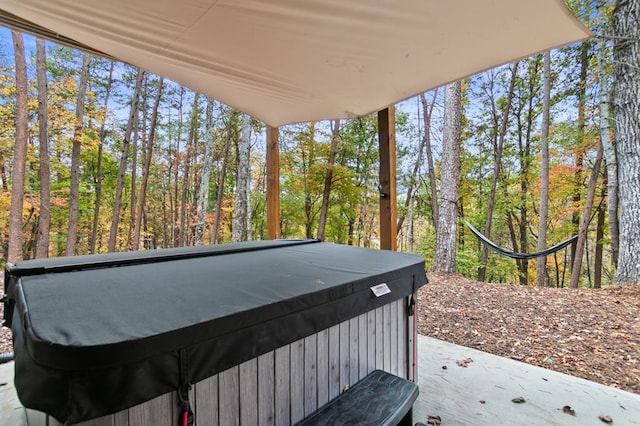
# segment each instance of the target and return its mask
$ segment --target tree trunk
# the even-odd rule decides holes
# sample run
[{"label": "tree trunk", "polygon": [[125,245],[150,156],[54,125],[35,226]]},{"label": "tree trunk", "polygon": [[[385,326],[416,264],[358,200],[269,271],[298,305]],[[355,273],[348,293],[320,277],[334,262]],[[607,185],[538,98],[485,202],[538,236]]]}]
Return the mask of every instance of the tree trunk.
[{"label": "tree trunk", "polygon": [[250,146],[251,124],[251,117],[242,113],[241,132],[238,144],[236,190],[235,199],[232,238],[232,242],[246,241],[248,233],[247,225],[248,215],[248,204],[250,172]]},{"label": "tree trunk", "polygon": [[28,84],[24,45],[22,34],[16,31],[12,31],[12,36],[16,70],[15,74],[16,96],[15,141],[11,193],[9,224],[9,234],[7,262],[13,263],[22,260],[22,216],[24,192],[28,125]]},{"label": "tree trunk", "polygon": [[439,202],[439,217],[436,236],[436,247],[434,259],[434,271],[451,273],[456,271],[456,253],[457,205],[459,186],[460,162],[460,145],[462,106],[461,97],[461,81],[447,85],[445,91],[445,109],[441,182],[441,190]]},{"label": "tree trunk", "polygon": [[[607,178],[607,203],[609,234],[611,242],[611,258],[613,266],[617,267],[619,248],[619,231],[618,208],[618,166],[616,154],[616,149],[612,142],[612,120],[609,107],[610,95],[609,73],[607,71],[607,46],[605,37],[601,37],[597,39],[598,52],[598,69],[599,91],[600,102],[599,109],[600,116],[599,123],[600,137],[603,149],[606,166]],[[605,21],[604,13],[601,20]]]},{"label": "tree trunk", "polygon": [[38,96],[38,113],[39,135],[39,157],[40,166],[39,170],[40,192],[40,213],[38,221],[36,251],[35,258],[48,258],[49,242],[50,220],[51,216],[50,205],[50,166],[48,132],[48,117],[46,59],[45,40],[38,38],[36,41],[36,61]]},{"label": "tree trunk", "polygon": [[102,157],[105,140],[106,131],[105,131],[108,107],[113,80],[113,74],[115,62],[111,61],[108,80],[106,88],[104,105],[105,113],[101,123],[99,134],[100,139],[98,149],[98,153],[96,170],[95,183],[96,187],[95,189],[96,193],[93,222],[89,246],[90,253],[95,253],[99,222],[99,217],[101,205],[102,189]]},{"label": "tree trunk", "polygon": [[304,150],[306,147],[303,142],[301,146],[302,158],[302,174],[301,179],[303,179],[304,195],[305,234],[305,238],[313,238],[313,207],[312,196],[310,187],[312,170],[315,160],[315,139],[316,123],[312,121],[309,126],[308,147],[308,152]]},{"label": "tree trunk", "polygon": [[2,192],[7,192],[9,191],[8,186],[5,159],[1,152],[0,154],[0,180],[2,181],[1,188]]},{"label": "tree trunk", "polygon": [[179,178],[180,160],[181,156],[180,151],[182,133],[183,127],[183,107],[185,88],[181,86],[180,88],[178,110],[178,116],[177,143],[173,167],[174,169],[174,189],[173,198],[174,202],[173,213],[173,246],[179,246],[180,237],[179,220],[179,213],[180,211],[178,198],[179,188]]},{"label": "tree trunk", "polygon": [[[546,249],[547,226],[549,197],[549,145],[548,141],[549,135],[550,117],[550,94],[551,72],[551,62],[550,51],[544,52],[543,79],[543,94],[541,140],[541,154],[540,177],[541,183],[539,217],[537,252]],[[546,272],[547,260],[546,256],[537,257],[536,266],[536,286],[541,287],[546,286],[547,270]]]},{"label": "tree trunk", "polygon": [[118,231],[118,226],[120,219],[120,214],[122,199],[122,194],[124,185],[130,141],[134,123],[138,110],[139,100],[143,78],[145,73],[142,69],[138,69],[135,89],[132,98],[130,111],[122,146],[122,153],[119,166],[115,197],[113,207],[112,220],[109,237],[108,246],[108,251],[111,252],[115,251],[116,242]]},{"label": "tree trunk", "polygon": [[[422,165],[422,159],[424,150],[427,145],[431,148],[430,143],[430,118],[433,106],[435,102],[435,97],[429,109],[428,107],[423,93],[421,96],[424,108],[424,122],[425,132],[421,141],[418,146],[418,150],[412,173],[409,177],[409,182],[407,186],[407,192],[404,205],[405,209],[398,214],[396,229],[398,236],[402,229],[407,214],[412,210],[416,187],[420,179],[420,169]],[[437,212],[437,206],[434,211],[432,206],[432,213]],[[432,187],[432,201],[433,199],[433,193],[434,187]],[[431,156],[431,152],[428,153],[429,159]],[[432,167],[431,163],[428,167]]]},{"label": "tree trunk", "polygon": [[[148,82],[149,78],[149,74],[145,74],[142,81],[141,92],[141,103],[136,112],[133,121],[133,133],[130,139],[131,159],[130,191],[129,222],[129,226],[127,238],[127,248],[130,250],[133,245],[133,240],[135,231],[137,204],[137,188],[138,166],[138,157],[140,142],[142,140],[143,162],[144,160],[144,150],[146,146],[147,136],[147,120],[148,102],[149,86]],[[142,123],[140,123],[140,117],[142,111]]]},{"label": "tree trunk", "polygon": [[[489,198],[487,208],[487,215],[485,219],[484,234],[490,239],[493,213],[495,206],[497,186],[501,174],[502,166],[501,164],[504,144],[511,105],[516,82],[517,72],[519,62],[515,62],[511,69],[511,78],[504,109],[494,148],[494,167]],[[486,277],[486,266],[488,258],[488,248],[482,244],[480,261],[481,265],[478,269],[478,281],[485,281]]]},{"label": "tree trunk", "polygon": [[[580,215],[579,206],[583,184],[582,170],[584,163],[585,130],[586,124],[586,111],[587,97],[586,93],[587,81],[587,73],[589,65],[589,46],[588,42],[583,42],[580,51],[580,66],[578,94],[578,115],[577,120],[578,142],[578,146],[575,157],[576,168],[574,184],[574,194],[573,198],[574,206],[574,211],[572,217],[572,224],[575,232],[579,232]],[[571,264],[573,265],[575,261],[577,242],[574,242],[571,246]]]},{"label": "tree trunk", "polygon": [[153,107],[149,134],[149,138],[145,152],[145,160],[143,168],[143,172],[139,196],[136,218],[136,226],[135,226],[132,250],[136,251],[140,249],[140,240],[142,221],[146,200],[146,194],[147,188],[151,165],[157,120],[157,115],[163,88],[163,77],[160,77],[158,83],[157,91]]},{"label": "tree trunk", "polygon": [[415,201],[415,197],[412,197],[411,201],[408,207],[408,220],[409,220],[407,233],[408,247],[407,247],[409,252],[412,253],[414,252],[414,245],[415,241],[414,230],[414,215],[415,211],[414,209]]},{"label": "tree trunk", "polygon": [[228,136],[225,141],[224,152],[220,172],[218,178],[217,194],[214,219],[211,240],[213,244],[218,244],[218,235],[221,221],[222,205],[224,194],[224,189],[228,164],[229,151],[232,139]]},{"label": "tree trunk", "polygon": [[252,217],[252,200],[251,195],[250,178],[250,174],[247,183],[247,197],[246,201],[247,205],[246,226],[246,240],[253,240]]},{"label": "tree trunk", "polygon": [[80,164],[80,154],[82,143],[82,139],[84,115],[84,107],[88,81],[90,54],[84,53],[76,105],[75,120],[76,120],[72,146],[70,181],[69,209],[68,230],[66,249],[66,255],[71,256],[76,254],[77,237],[79,208],[79,186]]},{"label": "tree trunk", "polygon": [[[540,89],[538,82],[540,78],[540,70],[543,64],[543,56],[538,55],[528,62],[526,92],[523,92],[520,98],[518,109],[515,113],[517,120],[518,159],[520,164],[520,171],[518,175],[520,186],[519,202],[517,208],[520,216],[517,218],[521,252],[526,252],[529,247],[529,235],[530,223],[529,219],[530,177],[533,160],[532,147],[533,143],[532,136],[534,130],[538,108],[536,104],[536,94]],[[520,285],[528,286],[529,259],[516,259],[519,271]]]},{"label": "tree trunk", "polygon": [[411,205],[412,205],[414,198],[417,184],[420,180],[420,175],[419,177],[425,143],[424,144],[424,137],[418,147],[418,151],[411,176],[409,178],[409,182],[407,186],[407,192],[404,204],[404,210],[398,214],[396,229],[396,235],[399,235],[402,228]]},{"label": "tree trunk", "polygon": [[170,194],[170,188],[171,178],[169,173],[168,175],[168,180],[164,181],[163,189],[162,194],[162,227],[163,231],[162,248],[167,248],[170,235],[169,228],[169,223],[168,217],[169,217],[167,205],[167,194]]},{"label": "tree trunk", "polygon": [[[131,248],[133,244],[133,235],[135,231],[137,199],[137,184],[138,162],[138,148],[141,138],[139,134],[141,130],[143,142],[146,137],[146,114],[143,114],[143,121],[140,126],[140,111],[146,111],[147,84],[143,83],[145,90],[142,99],[142,108],[138,108],[134,117],[133,126],[133,133],[130,140],[131,158],[130,192],[129,221],[129,226],[127,238],[127,248]],[[149,77],[147,74],[145,80]],[[143,148],[144,150],[144,141]]]},{"label": "tree trunk", "polygon": [[340,140],[339,130],[340,128],[340,120],[333,120],[332,137],[326,172],[325,173],[322,202],[319,216],[317,238],[323,242],[325,238],[325,233],[326,221],[328,214],[329,201],[333,177],[333,170],[335,163],[335,159],[337,152],[338,144]]},{"label": "tree trunk", "polygon": [[509,232],[509,234],[513,249],[514,252],[520,252],[522,251],[519,246],[519,243],[515,229],[514,222],[515,220],[513,212],[509,211],[506,214],[506,222]]},{"label": "tree trunk", "polygon": [[620,221],[620,240],[618,264],[614,282],[618,284],[640,284],[640,114],[640,0],[619,0],[616,4],[613,14],[614,33],[618,38],[614,40],[614,58],[615,68],[614,73],[616,84],[614,90],[614,124],[618,165],[618,177]]},{"label": "tree trunk", "polygon": [[213,132],[213,112],[215,103],[213,99],[209,97],[206,108],[206,137],[206,144],[199,188],[197,204],[197,221],[194,232],[194,245],[203,245],[204,236],[206,225],[206,211],[208,203],[209,193],[209,186],[211,170],[213,166],[213,151],[215,140]]},{"label": "tree trunk", "polygon": [[436,174],[434,165],[433,152],[430,135],[431,127],[431,119],[433,110],[437,97],[438,92],[436,88],[433,95],[433,99],[430,105],[428,105],[425,95],[421,93],[421,100],[423,107],[423,116],[424,130],[425,132],[423,141],[424,141],[426,151],[428,172],[430,191],[430,201],[432,213],[432,219],[434,224],[438,224],[438,204]]},{"label": "tree trunk", "polygon": [[599,144],[596,158],[590,178],[587,190],[587,196],[580,224],[578,237],[570,282],[570,288],[577,288],[582,268],[582,259],[584,252],[587,235],[597,184],[603,153],[602,145]]},{"label": "tree trunk", "polygon": [[198,107],[199,93],[195,93],[191,113],[191,117],[188,137],[185,149],[185,154],[183,166],[183,177],[181,193],[180,223],[179,240],[179,246],[181,247],[189,244],[187,228],[187,217],[191,215],[188,203],[189,199],[190,176],[192,156],[196,142],[198,138],[197,134],[198,120]]},{"label": "tree trunk", "polygon": [[[602,269],[603,265],[604,239],[605,216],[606,216],[604,207],[600,204],[597,210],[596,243],[594,265],[594,288],[602,288]],[[606,190],[603,188],[601,196],[603,200],[606,195]]]},{"label": "tree trunk", "polygon": [[347,224],[347,235],[349,236],[347,240],[347,245],[351,245],[350,246],[354,245],[355,241],[355,219],[351,218],[349,218],[349,220]]}]

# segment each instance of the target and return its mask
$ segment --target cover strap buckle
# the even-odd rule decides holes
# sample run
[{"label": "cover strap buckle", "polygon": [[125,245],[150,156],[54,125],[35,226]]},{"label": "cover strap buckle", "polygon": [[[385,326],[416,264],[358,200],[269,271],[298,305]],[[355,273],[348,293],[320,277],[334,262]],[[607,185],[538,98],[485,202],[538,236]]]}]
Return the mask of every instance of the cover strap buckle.
[{"label": "cover strap buckle", "polygon": [[178,397],[178,405],[180,408],[178,419],[178,426],[193,426],[194,422],[194,414],[190,407],[189,398],[189,391],[191,390],[191,386],[189,383],[189,377],[187,357],[187,353],[185,349],[181,350],[179,355],[180,365],[180,381],[181,383],[177,391]]}]

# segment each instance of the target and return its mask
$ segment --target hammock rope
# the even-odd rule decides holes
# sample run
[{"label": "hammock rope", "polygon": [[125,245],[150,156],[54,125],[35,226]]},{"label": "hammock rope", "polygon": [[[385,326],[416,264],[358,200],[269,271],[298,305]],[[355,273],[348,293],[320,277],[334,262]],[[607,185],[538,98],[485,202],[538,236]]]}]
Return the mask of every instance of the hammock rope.
[{"label": "hammock rope", "polygon": [[548,255],[556,252],[571,244],[578,239],[578,235],[575,235],[570,238],[544,250],[532,253],[521,253],[510,251],[500,247],[491,241],[470,224],[466,219],[462,220],[469,229],[478,239],[481,242],[495,251],[503,255],[516,259],[531,259]]}]

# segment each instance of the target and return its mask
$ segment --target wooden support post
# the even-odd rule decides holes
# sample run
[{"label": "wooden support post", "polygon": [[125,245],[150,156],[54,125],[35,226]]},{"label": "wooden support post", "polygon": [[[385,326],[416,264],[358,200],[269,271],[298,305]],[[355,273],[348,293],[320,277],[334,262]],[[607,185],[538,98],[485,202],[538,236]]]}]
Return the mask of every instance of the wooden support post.
[{"label": "wooden support post", "polygon": [[267,126],[266,131],[266,164],[267,186],[266,203],[267,213],[267,237],[269,240],[280,238],[280,195],[279,180],[280,176],[279,163],[279,129],[273,127]]},{"label": "wooden support post", "polygon": [[380,203],[380,248],[395,251],[396,247],[397,226],[396,219],[397,214],[396,207],[396,154],[395,131],[395,107],[391,106],[386,109],[378,112],[379,149],[380,163],[379,177]]}]

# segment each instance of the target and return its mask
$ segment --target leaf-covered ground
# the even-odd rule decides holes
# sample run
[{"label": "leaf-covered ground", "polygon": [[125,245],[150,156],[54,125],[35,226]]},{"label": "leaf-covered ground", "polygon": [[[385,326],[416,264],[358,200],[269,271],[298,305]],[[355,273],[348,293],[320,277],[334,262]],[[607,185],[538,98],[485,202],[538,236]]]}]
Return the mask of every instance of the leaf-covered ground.
[{"label": "leaf-covered ground", "polygon": [[[11,330],[6,327],[0,327],[0,353],[5,352],[12,352],[13,350],[12,341]],[[4,317],[3,306],[0,302],[0,323]]]},{"label": "leaf-covered ground", "polygon": [[420,289],[418,296],[418,332],[424,335],[569,374],[639,394],[640,389],[640,286],[614,286],[603,289],[564,289],[524,287],[518,285],[478,283],[457,275],[429,274],[429,285]]}]

